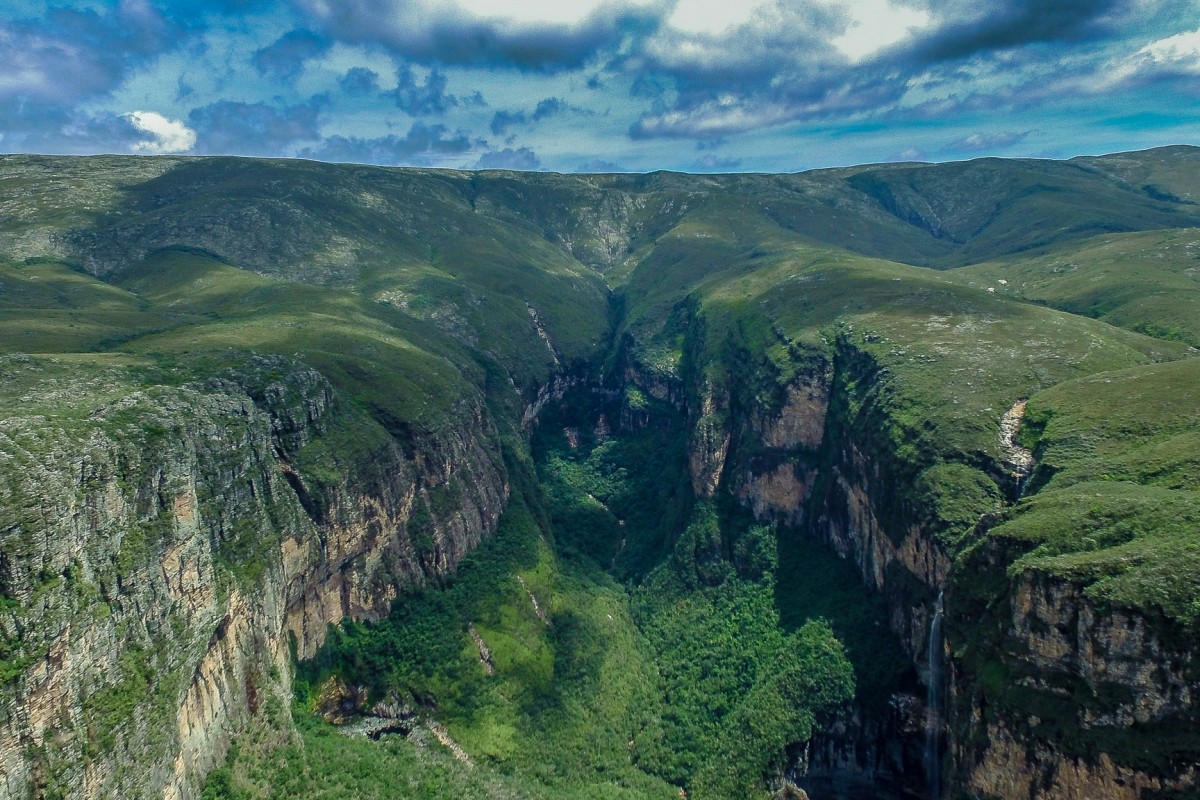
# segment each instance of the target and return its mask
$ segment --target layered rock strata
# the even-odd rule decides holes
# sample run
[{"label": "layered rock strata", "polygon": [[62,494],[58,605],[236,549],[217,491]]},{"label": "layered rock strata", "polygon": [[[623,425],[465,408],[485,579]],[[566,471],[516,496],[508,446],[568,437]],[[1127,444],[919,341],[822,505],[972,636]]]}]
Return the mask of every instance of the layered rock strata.
[{"label": "layered rock strata", "polygon": [[96,409],[83,421],[32,416],[5,419],[0,440],[5,479],[0,505],[9,513],[0,526],[0,635],[5,643],[6,684],[0,694],[0,797],[196,797],[201,777],[224,757],[230,738],[270,703],[286,713],[292,654],[309,655],[322,643],[328,626],[347,616],[366,620],[385,614],[400,588],[446,575],[496,524],[507,497],[507,478],[483,410],[467,410],[459,426],[425,439],[410,458],[396,441],[381,435],[368,452],[346,453],[346,460],[360,462],[353,475],[314,475],[304,467],[310,447],[350,414],[318,373],[293,365],[270,364],[271,370],[178,388],[152,387]]}]

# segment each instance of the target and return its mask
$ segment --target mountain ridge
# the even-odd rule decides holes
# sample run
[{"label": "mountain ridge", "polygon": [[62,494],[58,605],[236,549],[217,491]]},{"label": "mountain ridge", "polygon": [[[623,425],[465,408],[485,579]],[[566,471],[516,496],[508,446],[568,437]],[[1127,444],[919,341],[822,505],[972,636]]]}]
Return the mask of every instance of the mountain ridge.
[{"label": "mountain ridge", "polygon": [[[377,680],[440,715],[473,758],[526,775],[512,738],[565,696],[594,717],[634,727],[596,750],[654,797],[669,782],[718,797],[800,775],[782,746],[818,736],[807,776],[852,774],[897,788],[920,786],[919,724],[885,709],[920,708],[915,672],[926,670],[932,601],[946,590],[948,780],[973,796],[1068,797],[1081,774],[1116,797],[1195,786],[1185,767],[1197,725],[1186,641],[1196,591],[1182,566],[1196,543],[1145,512],[1141,498],[1161,495],[1187,519],[1196,502],[1184,478],[1197,450],[1171,409],[1139,402],[1107,464],[1075,444],[1108,427],[1094,385],[1187,392],[1194,383],[1198,212],[1186,188],[1200,168],[1200,148],[1167,149],[1060,162],[983,160],[946,165],[879,165],[787,175],[461,173],[253,159],[0,157],[0,320],[5,430],[25,432],[0,448],[6,464],[43,464],[77,510],[59,508],[8,465],[0,529],[0,616],[6,792],[198,797],[207,771],[250,786],[253,771],[230,741],[315,736],[304,719],[321,693],[292,691],[294,657],[317,683],[378,662]],[[797,693],[770,651],[723,690],[739,699],[728,719],[759,720],[770,765],[741,754],[736,789],[699,758],[728,737],[719,724],[689,738],[658,705],[652,668],[638,669],[637,701],[615,710],[586,693],[594,631],[631,643],[622,653],[639,664],[650,647],[668,666],[691,646],[680,620],[725,642],[710,612],[754,608],[778,646],[825,664],[831,683]],[[840,713],[839,649],[806,620],[805,565],[862,580],[828,633],[856,643],[875,626],[901,677],[883,678],[851,650],[861,694]],[[1112,639],[1107,607],[1139,629],[1145,657],[1183,688],[1145,718],[1136,703],[1159,690],[1096,652],[1032,673],[1023,648]],[[426,623],[404,617],[405,602],[440,619],[430,674],[412,672],[372,650],[392,618],[411,634]],[[203,432],[228,426],[209,408],[243,408],[251,433],[229,434],[237,481],[209,462]],[[1018,439],[1036,458],[1028,485],[1006,460],[1001,418],[1027,400]],[[94,669],[64,670],[117,622],[137,633]],[[490,597],[450,577],[475,552],[498,553],[515,575],[469,566]],[[50,533],[91,508],[125,509],[79,529],[80,547],[57,549]],[[666,466],[635,484],[640,439],[658,436]],[[1144,726],[1182,744],[1161,760],[1136,756]],[[1094,300],[1058,268],[1073,258],[1105,281]],[[147,623],[125,613],[157,593],[175,602]],[[466,673],[481,652],[467,628],[490,648],[494,677]],[[32,721],[21,703],[52,688],[53,709]],[[129,768],[177,751],[171,773]],[[545,779],[519,791],[594,791]],[[177,618],[190,591],[206,598],[197,617]],[[37,624],[63,634],[57,646],[29,633]],[[785,696],[797,714],[758,715]],[[1104,498],[1098,521],[1081,498],[1085,490]],[[204,705],[206,680],[221,682],[220,703]],[[1052,705],[1063,690],[1083,698],[1077,706]],[[535,593],[548,617],[523,615]],[[50,467],[94,460],[98,471]],[[1035,519],[1048,522],[1043,539],[1027,533]],[[517,715],[510,693],[535,711]],[[998,675],[1025,681],[1010,692]]]}]

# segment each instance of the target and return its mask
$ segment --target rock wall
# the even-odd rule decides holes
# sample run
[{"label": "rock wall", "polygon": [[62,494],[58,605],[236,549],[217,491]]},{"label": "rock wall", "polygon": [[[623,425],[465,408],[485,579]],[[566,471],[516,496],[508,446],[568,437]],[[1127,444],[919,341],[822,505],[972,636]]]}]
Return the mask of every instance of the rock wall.
[{"label": "rock wall", "polygon": [[[888,599],[889,624],[921,675],[928,669],[928,637],[934,598],[944,589],[946,606],[957,618],[946,630],[945,655],[949,664],[948,715],[943,728],[946,786],[969,797],[1029,800],[1169,797],[1173,791],[1196,790],[1199,768],[1192,757],[1200,743],[1200,721],[1195,704],[1200,688],[1193,643],[1165,620],[1149,620],[1131,611],[1098,607],[1069,581],[1029,573],[1009,582],[1005,571],[1018,554],[996,549],[957,563],[903,490],[914,478],[913,466],[896,461],[886,450],[885,420],[870,394],[880,381],[870,356],[839,340],[830,367],[818,364],[788,381],[774,407],[746,402],[740,415],[706,405],[701,420],[731,419],[727,429],[697,427],[692,443],[693,482],[699,495],[722,480],[756,517],[797,526],[857,566],[864,584]],[[891,711],[873,715],[861,709],[818,734],[796,763],[797,779],[807,774],[809,787],[818,791],[864,779],[906,791],[922,791],[920,748],[927,711],[923,699],[892,696],[892,704],[905,706],[904,723]],[[698,481],[697,465],[723,464],[721,478]],[[1010,444],[1020,403],[1005,419],[998,434]],[[1025,473],[1004,462],[994,472],[1017,482]],[[974,540],[987,539],[984,524]]]},{"label": "rock wall", "polygon": [[[1191,640],[1174,623],[1121,608],[1099,608],[1071,581],[1028,569],[1008,579],[1000,577],[1008,559],[1001,546],[988,543],[969,555],[962,575],[956,576],[961,602],[950,607],[952,710],[954,780],[976,796],[1037,800],[1096,797],[1123,799],[1177,796],[1200,785],[1195,753],[1200,740],[1196,701],[1200,693],[1200,676]],[[964,585],[972,576],[1007,589],[986,608],[978,591]]]},{"label": "rock wall", "polygon": [[312,370],[272,363],[263,369],[197,386],[148,388],[100,408],[83,420],[35,416],[6,419],[0,430],[0,508],[0,644],[0,797],[196,797],[201,776],[222,760],[230,740],[252,716],[273,703],[286,714],[290,688],[290,645],[302,656],[316,651],[329,625],[347,616],[365,620],[384,614],[401,586],[447,575],[463,555],[494,529],[507,498],[507,480],[494,435],[482,409],[466,409],[460,425],[416,443],[412,457],[386,435],[375,437],[371,451],[344,454],[354,474],[314,476],[301,467],[308,447],[347,419],[327,383]]}]

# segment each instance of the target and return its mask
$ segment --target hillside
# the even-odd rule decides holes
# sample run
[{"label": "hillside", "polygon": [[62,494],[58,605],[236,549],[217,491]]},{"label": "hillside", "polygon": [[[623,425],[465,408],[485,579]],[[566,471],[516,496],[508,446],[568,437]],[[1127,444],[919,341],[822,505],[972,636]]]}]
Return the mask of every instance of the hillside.
[{"label": "hillside", "polygon": [[1196,790],[1200,737],[1193,632],[1200,619],[1197,394],[1197,148],[1167,149],[1085,159],[881,165],[787,175],[577,175],[419,170],[257,159],[0,157],[0,797],[315,797],[766,797],[793,782],[817,795],[859,784],[885,796],[1146,798]]}]

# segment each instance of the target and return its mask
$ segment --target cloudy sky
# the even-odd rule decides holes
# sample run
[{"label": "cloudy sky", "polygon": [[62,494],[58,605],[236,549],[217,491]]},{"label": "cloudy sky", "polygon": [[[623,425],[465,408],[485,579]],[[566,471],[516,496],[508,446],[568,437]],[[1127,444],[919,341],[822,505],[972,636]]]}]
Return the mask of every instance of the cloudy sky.
[{"label": "cloudy sky", "polygon": [[263,0],[4,0],[0,13],[0,152],[242,154],[387,164],[580,171],[784,171],[889,160],[954,160],[984,155],[1062,157],[1181,143],[1200,144],[1200,0]]}]

